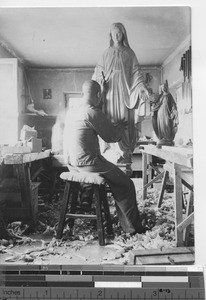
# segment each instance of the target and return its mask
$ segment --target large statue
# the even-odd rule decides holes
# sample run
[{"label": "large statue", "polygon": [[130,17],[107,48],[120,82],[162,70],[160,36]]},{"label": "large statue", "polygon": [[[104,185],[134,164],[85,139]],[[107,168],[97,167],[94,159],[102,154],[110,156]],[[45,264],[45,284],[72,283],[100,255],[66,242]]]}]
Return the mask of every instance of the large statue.
[{"label": "large statue", "polygon": [[173,146],[174,144],[174,138],[177,131],[178,125],[178,115],[176,103],[171,94],[169,93],[167,80],[164,84],[160,85],[160,89],[159,94],[155,100],[152,104],[151,110],[152,112],[152,122],[154,131],[159,140],[156,147],[160,147],[164,145],[169,146]]},{"label": "large statue", "polygon": [[131,162],[132,153],[135,147],[137,138],[137,130],[135,127],[135,114],[140,114],[142,106],[149,97],[149,93],[144,83],[144,80],[138,61],[134,52],[129,45],[125,28],[121,23],[115,23],[111,25],[110,36],[110,47],[105,50],[100,60],[95,69],[92,79],[100,83],[103,89],[104,98],[103,109],[104,113],[109,117],[111,121],[115,123],[124,119],[128,122],[128,126],[125,130],[122,140],[114,145],[110,144],[105,145],[104,150],[105,151],[109,148],[115,148],[117,152],[122,153],[119,162],[125,162],[123,163]]}]

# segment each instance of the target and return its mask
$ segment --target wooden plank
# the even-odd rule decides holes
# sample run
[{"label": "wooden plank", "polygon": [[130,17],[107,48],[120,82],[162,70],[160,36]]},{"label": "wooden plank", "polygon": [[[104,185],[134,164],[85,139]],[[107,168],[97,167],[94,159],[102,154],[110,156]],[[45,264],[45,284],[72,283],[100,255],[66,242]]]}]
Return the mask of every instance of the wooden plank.
[{"label": "wooden plank", "polygon": [[44,168],[42,166],[38,166],[40,167],[32,174],[32,181],[35,180],[38,175],[43,171],[44,171]]},{"label": "wooden plank", "polygon": [[183,232],[180,232],[178,229],[178,225],[181,223],[183,218],[182,213],[183,206],[182,199],[182,189],[181,172],[181,168],[179,165],[175,164],[174,165],[175,170],[174,181],[174,200],[175,218],[175,229],[176,245],[179,246],[183,246]]},{"label": "wooden plank", "polygon": [[156,256],[152,256],[148,257],[148,256],[139,257],[135,257],[134,263],[135,265],[139,264],[146,265],[179,265],[192,264],[196,261],[195,260],[194,254],[190,253],[189,254],[171,255],[170,256],[166,255]]},{"label": "wooden plank", "polygon": [[167,172],[171,175],[169,176],[172,177],[175,175],[174,163],[168,162],[166,162],[163,167],[164,170],[169,171]]},{"label": "wooden plank", "polygon": [[150,161],[150,164],[149,164],[152,169],[158,174],[162,173],[161,172],[158,168],[159,167],[154,166]]},{"label": "wooden plank", "polygon": [[187,167],[192,168],[193,166],[193,151],[191,147],[174,147],[164,146],[161,148],[157,148],[156,146],[152,145],[144,145],[141,150],[143,154],[144,153],[145,153],[156,156],[165,160],[168,161]]},{"label": "wooden plank", "polygon": [[38,160],[44,159],[50,157],[51,150],[47,150],[46,151],[37,153],[33,153],[17,154],[8,154],[4,156],[4,164],[23,164]]},{"label": "wooden plank", "polygon": [[31,153],[31,148],[27,146],[3,146],[1,150],[2,157],[3,156],[4,156],[8,154],[20,154]]},{"label": "wooden plank", "polygon": [[[181,176],[182,184],[184,184],[188,189],[193,190],[193,169],[188,169],[190,168],[185,169],[185,167],[181,167],[181,171],[180,176]],[[170,162],[166,162],[164,166],[164,169],[168,171],[170,174],[170,176],[174,176],[174,168],[173,166],[174,164]]]},{"label": "wooden plank", "polygon": [[138,265],[136,264],[151,265],[166,265],[175,264],[173,265],[180,264],[190,264],[194,263],[195,258],[194,255],[194,248],[190,247],[191,248],[183,247],[176,247],[172,248],[168,248],[163,251],[159,249],[152,249],[136,250],[132,250],[130,253],[130,257],[129,257],[131,264]]},{"label": "wooden plank", "polygon": [[144,186],[144,188],[147,188],[155,182],[161,178],[162,178],[165,173],[166,172],[163,172],[159,174],[153,179]]},{"label": "wooden plank", "polygon": [[146,199],[147,195],[147,187],[145,187],[147,183],[147,155],[146,153],[142,153],[142,165],[143,175],[142,173],[143,181],[143,199]]},{"label": "wooden plank", "polygon": [[102,185],[99,187],[100,191],[100,195],[101,201],[103,205],[105,217],[106,223],[107,234],[109,235],[113,235],[114,234],[113,230],[111,217],[110,212],[109,205],[108,201],[107,196],[106,186],[104,185]]},{"label": "wooden plank", "polygon": [[173,248],[166,248],[166,249],[162,251],[159,249],[152,249],[136,250],[132,250],[133,255],[135,255],[139,257],[144,256],[154,256],[163,255],[178,254],[182,254],[193,253],[193,248],[181,247],[175,247]]},{"label": "wooden plank", "polygon": [[[193,204],[194,200],[193,198],[194,196],[193,191],[190,191],[189,198],[187,205],[186,214],[187,218],[194,210],[194,202]],[[184,236],[185,246],[187,246],[189,242],[189,238],[192,226],[191,227],[191,222],[186,228],[186,230],[184,232]]]},{"label": "wooden plank", "polygon": [[67,213],[66,216],[66,218],[72,218],[77,219],[77,218],[92,219],[97,219],[97,217],[98,216],[94,215],[86,214],[88,215],[84,214],[77,214]]},{"label": "wooden plank", "polygon": [[[78,200],[78,196],[80,187],[80,183],[78,182],[71,182],[72,188],[71,202],[70,207],[69,213],[72,214],[76,212],[77,204]],[[74,219],[70,219],[68,223],[71,230],[73,229],[74,223]]]},{"label": "wooden plank", "polygon": [[194,212],[192,213],[179,224],[178,224],[177,228],[181,233],[188,225],[192,224],[191,223],[194,219]]},{"label": "wooden plank", "polygon": [[193,169],[188,169],[182,168],[181,172],[182,170],[181,177],[184,185],[184,181],[185,182],[192,187],[194,182],[193,175]]},{"label": "wooden plank", "polygon": [[148,153],[147,158],[147,166],[148,170],[147,168],[148,177],[148,181],[151,182],[152,178],[152,167],[151,169],[150,165],[152,162],[152,155],[149,155]]},{"label": "wooden plank", "polygon": [[63,238],[62,237],[63,231],[65,223],[65,218],[68,206],[70,193],[71,193],[71,186],[70,182],[67,181],[65,184],[64,192],[62,200],[62,206],[61,208],[59,222],[57,232],[57,239]]},{"label": "wooden plank", "polygon": [[162,204],[164,193],[166,185],[166,182],[168,178],[168,171],[163,172],[164,174],[164,175],[161,187],[160,194],[158,200],[158,208],[160,208]]},{"label": "wooden plank", "polygon": [[21,192],[22,204],[22,208],[25,209],[27,218],[31,221],[31,223],[32,227],[35,223],[35,218],[33,210],[32,201],[31,186],[30,173],[29,166],[25,164],[26,165],[18,164],[20,165],[16,165],[16,167],[19,183],[20,188]]},{"label": "wooden plank", "polygon": [[42,183],[40,182],[32,182],[31,185],[31,190],[33,190],[38,187],[40,187],[38,186]]},{"label": "wooden plank", "polygon": [[94,187],[95,204],[96,210],[97,226],[97,230],[99,242],[99,245],[104,246],[105,244],[104,228],[103,224],[102,211],[101,206],[102,208],[102,200],[99,193],[99,186],[95,184]]}]

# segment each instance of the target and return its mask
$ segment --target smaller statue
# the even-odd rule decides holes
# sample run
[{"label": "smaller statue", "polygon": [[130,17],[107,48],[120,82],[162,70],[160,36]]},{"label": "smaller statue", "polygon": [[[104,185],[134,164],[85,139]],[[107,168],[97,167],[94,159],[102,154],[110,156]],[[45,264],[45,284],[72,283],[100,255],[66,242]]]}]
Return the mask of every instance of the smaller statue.
[{"label": "smaller statue", "polygon": [[157,137],[159,140],[157,144],[159,148],[164,145],[167,146],[174,146],[174,141],[173,141],[178,128],[178,113],[176,103],[174,99],[170,93],[168,89],[168,83],[166,80],[166,83],[160,85],[159,92],[159,94],[156,98],[151,104],[152,120],[153,128]]}]

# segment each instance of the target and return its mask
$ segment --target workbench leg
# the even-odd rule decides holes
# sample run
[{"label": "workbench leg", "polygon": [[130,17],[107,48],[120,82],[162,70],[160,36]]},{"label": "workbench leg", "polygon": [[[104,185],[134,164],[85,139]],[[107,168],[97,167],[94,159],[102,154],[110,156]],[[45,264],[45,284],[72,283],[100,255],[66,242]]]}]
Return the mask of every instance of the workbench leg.
[{"label": "workbench leg", "polygon": [[[190,191],[189,198],[189,200],[187,204],[186,215],[187,218],[194,210],[193,203],[193,191]],[[188,245],[189,247],[189,237],[191,229],[191,224],[189,224],[186,228],[184,234],[184,238],[186,248]]]},{"label": "workbench leg", "polygon": [[33,228],[36,222],[33,207],[32,198],[31,189],[30,168],[29,164],[17,164],[16,167],[17,175],[20,187],[21,193],[22,208],[26,213],[26,219],[30,221],[30,224]]},{"label": "workbench leg", "polygon": [[174,167],[174,200],[175,218],[175,229],[176,245],[179,246],[183,246],[183,232],[179,231],[177,228],[178,224],[183,221],[183,215],[182,209],[183,211],[182,202],[182,187],[181,172],[181,168],[180,166],[175,164]]},{"label": "workbench leg", "polygon": [[162,183],[159,197],[158,202],[158,208],[159,208],[161,207],[163,198],[166,185],[166,182],[168,178],[168,173],[169,175],[168,171],[165,170]]},{"label": "workbench leg", "polygon": [[[148,181],[149,183],[152,179],[152,167],[151,169],[150,165],[152,162],[152,155],[149,155],[148,153],[147,158],[147,167]],[[153,187],[153,185],[150,186]]]},{"label": "workbench leg", "polygon": [[147,184],[147,155],[146,153],[142,153],[142,169],[143,185],[143,196],[142,194],[143,199],[146,199],[147,197],[147,187],[144,186]]},{"label": "workbench leg", "polygon": [[57,175],[58,172],[57,169],[54,168],[51,172],[51,178],[50,193],[50,202],[52,202],[52,199],[56,191]]}]

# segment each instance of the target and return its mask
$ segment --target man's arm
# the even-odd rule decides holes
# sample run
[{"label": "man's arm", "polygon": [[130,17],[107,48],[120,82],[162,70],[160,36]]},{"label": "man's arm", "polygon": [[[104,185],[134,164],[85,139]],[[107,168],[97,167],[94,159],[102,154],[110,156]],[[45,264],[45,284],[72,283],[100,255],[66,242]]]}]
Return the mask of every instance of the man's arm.
[{"label": "man's arm", "polygon": [[97,133],[105,142],[110,143],[114,143],[120,141],[122,136],[122,133],[125,127],[125,122],[121,122],[118,124],[113,124],[101,110],[97,109],[91,109],[90,113],[89,114],[89,118],[88,122],[94,129]]}]

